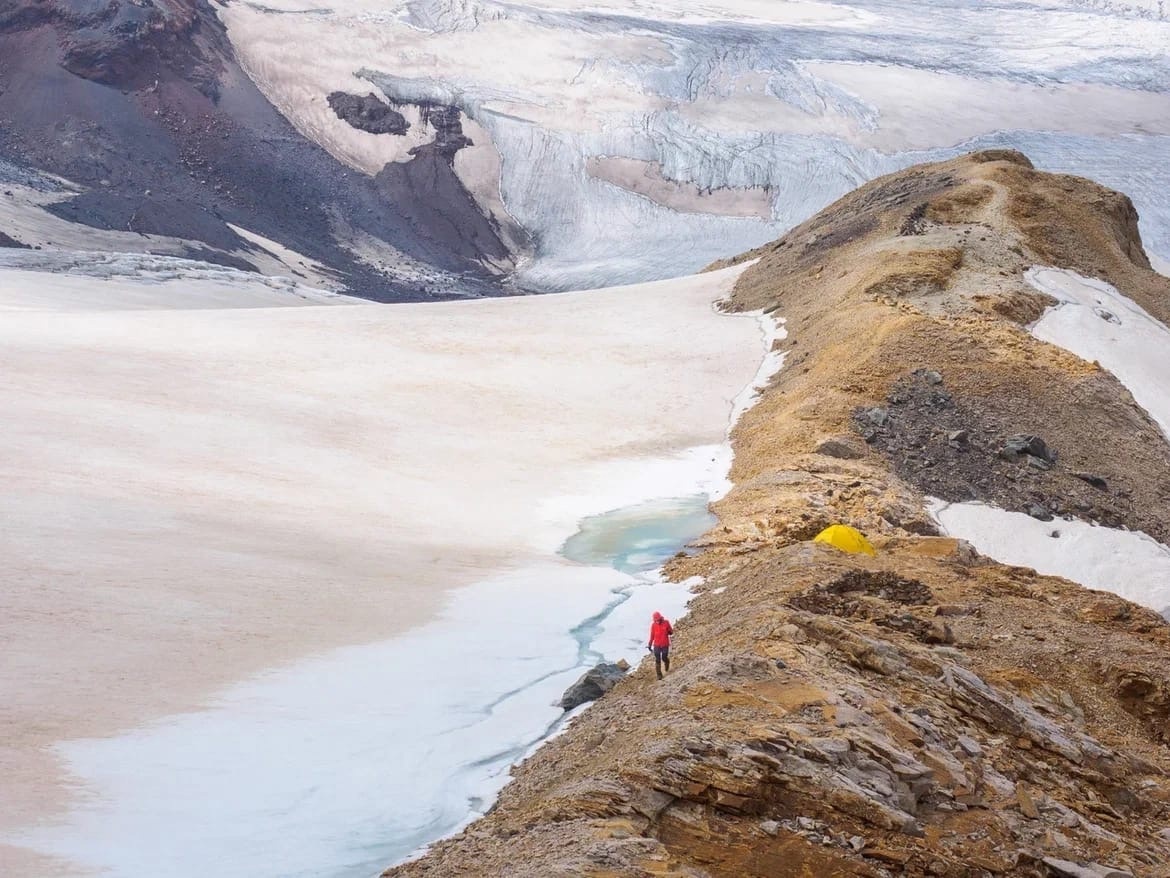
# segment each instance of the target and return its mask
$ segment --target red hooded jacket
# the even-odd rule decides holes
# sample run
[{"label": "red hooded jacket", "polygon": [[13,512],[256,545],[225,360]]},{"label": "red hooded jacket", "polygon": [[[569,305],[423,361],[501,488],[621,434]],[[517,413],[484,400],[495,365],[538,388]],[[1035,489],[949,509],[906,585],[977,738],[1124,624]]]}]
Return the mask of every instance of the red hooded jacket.
[{"label": "red hooded jacket", "polygon": [[655,612],[653,616],[653,620],[650,628],[649,643],[650,647],[670,647],[670,638],[673,633],[673,629],[670,622],[659,613]]}]

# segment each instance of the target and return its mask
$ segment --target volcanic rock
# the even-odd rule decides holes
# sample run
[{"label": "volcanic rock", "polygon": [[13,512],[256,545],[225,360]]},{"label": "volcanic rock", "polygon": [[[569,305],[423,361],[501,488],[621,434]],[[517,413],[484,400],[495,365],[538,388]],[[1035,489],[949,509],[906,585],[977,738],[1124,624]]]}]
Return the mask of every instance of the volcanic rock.
[{"label": "volcanic rock", "polygon": [[337,116],[350,124],[354,128],[374,134],[404,135],[410,127],[405,117],[372,92],[363,97],[337,91],[328,95],[327,101]]}]

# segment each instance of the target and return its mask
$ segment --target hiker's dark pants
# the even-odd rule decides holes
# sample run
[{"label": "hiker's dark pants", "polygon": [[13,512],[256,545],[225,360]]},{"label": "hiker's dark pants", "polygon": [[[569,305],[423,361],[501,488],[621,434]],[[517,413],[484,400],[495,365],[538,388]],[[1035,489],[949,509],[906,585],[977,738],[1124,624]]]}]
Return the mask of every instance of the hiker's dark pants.
[{"label": "hiker's dark pants", "polygon": [[654,646],[652,650],[655,659],[656,673],[661,678],[664,667],[668,673],[670,665],[669,652],[669,647]]}]

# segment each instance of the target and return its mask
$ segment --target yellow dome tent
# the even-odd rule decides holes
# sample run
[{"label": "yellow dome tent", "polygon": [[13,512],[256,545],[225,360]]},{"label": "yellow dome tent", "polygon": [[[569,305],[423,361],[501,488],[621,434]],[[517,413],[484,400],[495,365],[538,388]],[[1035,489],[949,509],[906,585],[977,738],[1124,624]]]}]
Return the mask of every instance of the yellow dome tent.
[{"label": "yellow dome tent", "polygon": [[873,547],[861,532],[850,526],[835,524],[825,529],[814,538],[814,542],[823,543],[849,553],[863,553],[872,556],[876,554]]}]

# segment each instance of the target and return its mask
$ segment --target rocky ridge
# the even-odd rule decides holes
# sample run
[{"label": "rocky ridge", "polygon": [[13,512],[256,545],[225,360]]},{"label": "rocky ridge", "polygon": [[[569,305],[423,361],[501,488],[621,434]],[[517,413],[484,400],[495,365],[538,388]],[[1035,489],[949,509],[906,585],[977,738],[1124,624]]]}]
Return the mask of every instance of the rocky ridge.
[{"label": "rocky ridge", "polygon": [[[1110,281],[1163,321],[1170,317],[1170,283],[1148,269],[1129,200],[1084,180],[1038,173],[1018,152],[986,152],[881,178],[838,202],[781,240],[743,257],[758,259],[735,287],[731,308],[775,310],[788,321],[787,363],[733,433],[735,489],[715,507],[721,523],[701,540],[701,553],[672,561],[670,574],[706,578],[678,631],[676,663],[662,683],[645,662],[523,764],[489,816],[386,875],[795,876],[1170,876],[1170,626],[1158,615],[1115,596],[985,559],[961,541],[938,536],[924,508],[924,496],[989,502],[1038,515],[1070,515],[1166,536],[1170,445],[1112,374],[1034,339],[1024,327],[1046,304],[1022,279],[1033,263],[1066,267]],[[808,540],[835,520],[857,525],[875,541],[878,557],[850,556]]]}]

